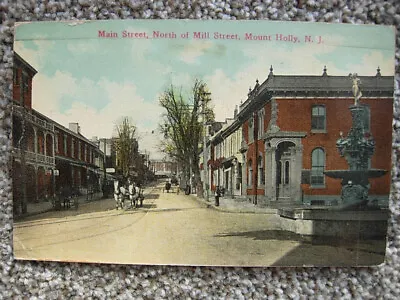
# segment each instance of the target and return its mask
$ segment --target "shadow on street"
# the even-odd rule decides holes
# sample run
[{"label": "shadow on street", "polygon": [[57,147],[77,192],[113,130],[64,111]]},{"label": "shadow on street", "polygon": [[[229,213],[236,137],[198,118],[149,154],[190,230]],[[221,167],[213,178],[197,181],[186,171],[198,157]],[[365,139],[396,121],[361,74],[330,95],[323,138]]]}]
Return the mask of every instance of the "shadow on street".
[{"label": "shadow on street", "polygon": [[302,242],[303,240],[301,236],[292,232],[287,231],[273,230],[260,230],[256,231],[236,232],[226,233],[222,233],[214,236],[217,237],[244,237],[251,238],[254,240],[278,240],[283,241],[287,240],[296,241]]},{"label": "shadow on street", "polygon": [[151,200],[159,199],[160,197],[160,195],[158,194],[153,193],[145,195],[145,202],[147,198],[148,200],[152,199]]},{"label": "shadow on street", "polygon": [[268,240],[287,241],[300,242],[299,251],[292,255],[295,257],[301,257],[301,247],[303,246],[308,248],[311,246],[324,246],[342,248],[354,251],[359,251],[367,253],[371,253],[385,256],[386,245],[386,241],[385,237],[379,237],[367,239],[353,238],[334,237],[326,236],[304,236],[289,231],[277,230],[260,230],[258,231],[250,231],[240,232],[222,233],[214,236],[217,237],[241,237],[250,238],[254,240]]}]

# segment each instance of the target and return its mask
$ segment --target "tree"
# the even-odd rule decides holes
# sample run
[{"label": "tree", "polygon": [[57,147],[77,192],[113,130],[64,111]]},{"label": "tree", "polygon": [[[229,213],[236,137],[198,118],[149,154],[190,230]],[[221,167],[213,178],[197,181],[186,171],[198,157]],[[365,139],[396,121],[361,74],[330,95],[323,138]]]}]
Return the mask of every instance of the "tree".
[{"label": "tree", "polygon": [[116,126],[117,137],[115,141],[116,153],[116,166],[118,171],[126,178],[129,176],[129,171],[131,166],[133,165],[138,148],[138,145],[136,137],[136,126],[132,123],[128,117],[124,117],[122,121],[118,124]]},{"label": "tree", "polygon": [[194,181],[198,189],[197,193],[202,195],[202,187],[200,178],[199,159],[199,152],[202,142],[202,137],[205,129],[202,123],[205,117],[207,122],[214,120],[214,114],[212,109],[209,105],[211,98],[206,84],[202,81],[196,79],[191,89],[189,96],[185,98],[182,91],[182,87],[178,89],[172,85],[164,91],[159,100],[160,104],[165,110],[163,121],[160,125],[160,128],[163,133],[165,138],[161,146],[162,150],[172,158],[176,160],[181,167],[186,181],[191,177],[190,170],[194,175]]}]

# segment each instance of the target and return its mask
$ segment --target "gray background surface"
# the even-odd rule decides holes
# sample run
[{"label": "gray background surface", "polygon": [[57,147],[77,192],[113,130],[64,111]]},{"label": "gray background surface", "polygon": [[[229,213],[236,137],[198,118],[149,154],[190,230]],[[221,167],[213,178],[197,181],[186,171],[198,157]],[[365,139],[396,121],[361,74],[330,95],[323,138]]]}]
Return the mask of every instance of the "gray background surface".
[{"label": "gray background surface", "polygon": [[[258,19],[385,24],[400,27],[400,0],[384,1],[325,0],[231,1],[226,2],[186,1],[184,5],[175,1],[93,1],[86,0],[72,1],[15,1],[0,0],[0,38],[1,42],[0,53],[0,114],[1,118],[0,135],[0,254],[0,298],[90,298],[165,298],[229,298],[233,299],[288,298],[298,299],[319,298],[400,299],[399,259],[400,239],[400,209],[399,194],[400,186],[398,162],[400,137],[398,130],[400,126],[399,109],[399,66],[396,60],[396,80],[393,147],[393,191],[390,201],[391,217],[389,225],[386,263],[378,267],[364,268],[239,268],[140,266],[34,262],[14,261],[12,253],[12,215],[11,182],[9,169],[10,143],[8,136],[10,128],[10,105],[12,82],[12,47],[14,22],[21,21],[88,19],[153,18]],[[398,34],[396,57],[398,61],[400,38]]]}]

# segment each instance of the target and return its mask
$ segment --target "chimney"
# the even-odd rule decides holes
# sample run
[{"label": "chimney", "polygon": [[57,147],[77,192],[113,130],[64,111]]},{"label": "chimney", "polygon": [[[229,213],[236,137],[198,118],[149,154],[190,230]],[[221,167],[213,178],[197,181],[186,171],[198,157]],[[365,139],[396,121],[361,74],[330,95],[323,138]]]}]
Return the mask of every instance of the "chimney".
[{"label": "chimney", "polygon": [[80,128],[79,123],[69,123],[69,130],[70,130],[77,134],[80,134]]}]

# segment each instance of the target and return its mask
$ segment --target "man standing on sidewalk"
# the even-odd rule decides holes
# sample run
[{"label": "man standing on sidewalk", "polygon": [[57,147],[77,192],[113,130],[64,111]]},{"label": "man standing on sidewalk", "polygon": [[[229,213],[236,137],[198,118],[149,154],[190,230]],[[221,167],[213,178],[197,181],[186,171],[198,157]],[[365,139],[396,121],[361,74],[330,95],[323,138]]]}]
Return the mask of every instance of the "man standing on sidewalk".
[{"label": "man standing on sidewalk", "polygon": [[215,206],[219,206],[219,199],[221,196],[221,190],[219,186],[216,186],[215,195]]}]

